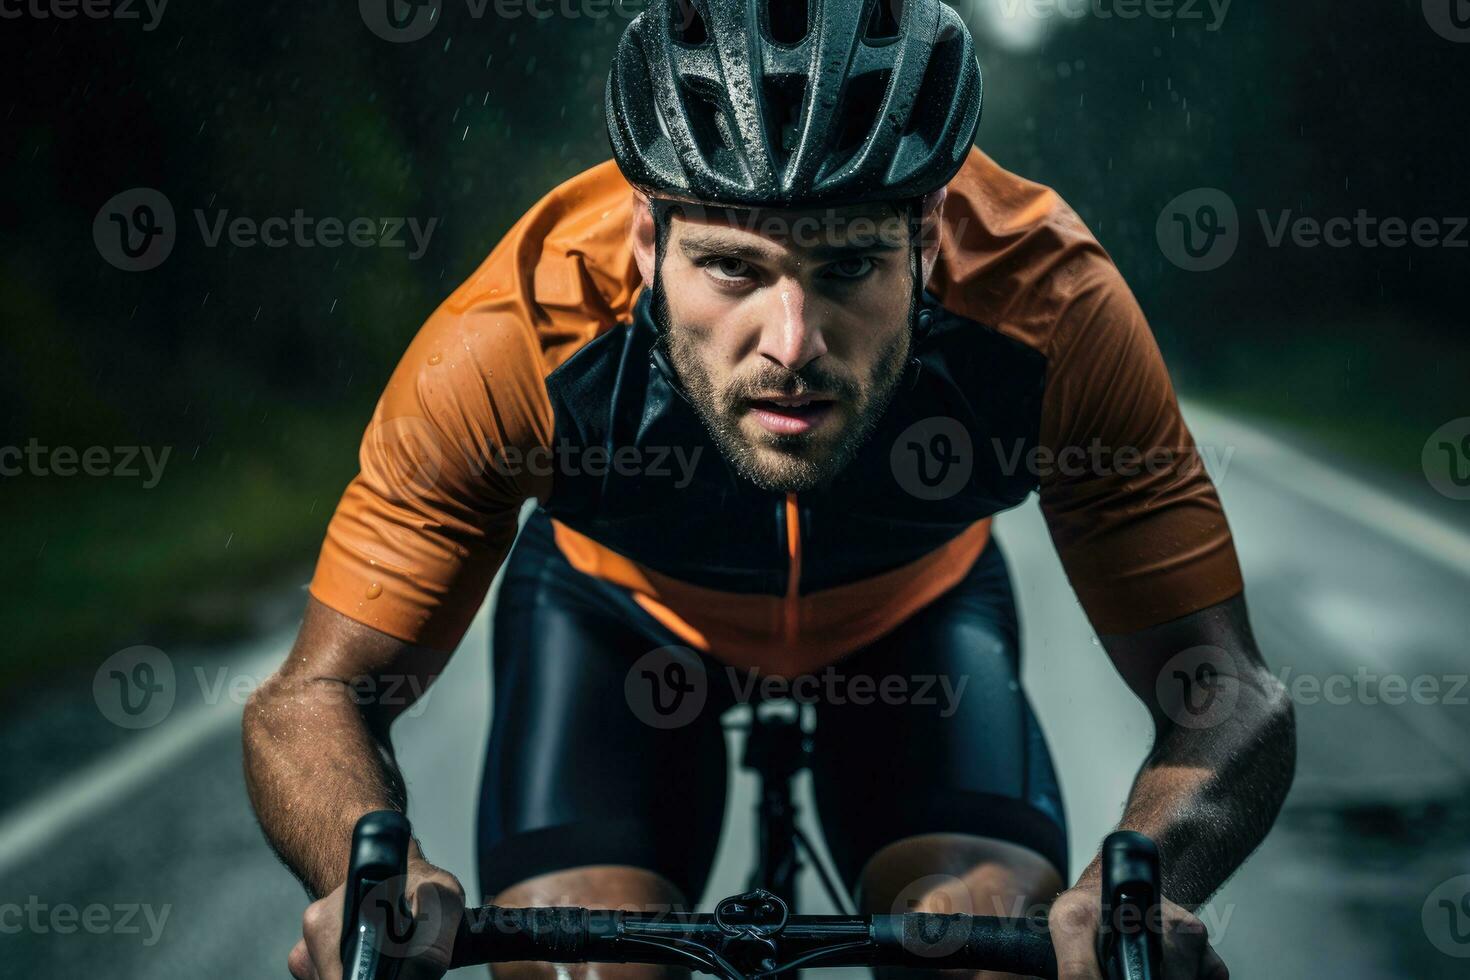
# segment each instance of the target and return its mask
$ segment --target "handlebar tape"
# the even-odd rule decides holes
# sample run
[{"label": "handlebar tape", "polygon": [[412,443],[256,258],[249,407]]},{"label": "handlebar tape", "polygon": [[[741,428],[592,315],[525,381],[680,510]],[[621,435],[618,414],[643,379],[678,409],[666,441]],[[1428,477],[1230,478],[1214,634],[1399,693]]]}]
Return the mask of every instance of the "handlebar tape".
[{"label": "handlebar tape", "polygon": [[978,916],[908,913],[872,916],[871,936],[878,946],[873,965],[933,968],[976,968],[979,964],[990,970],[1053,980],[1057,974],[1057,966],[1045,919],[1004,919]]},{"label": "handlebar tape", "polygon": [[591,917],[587,908],[565,907],[518,909],[487,906],[479,909],[468,909],[455,940],[451,967],[492,962],[528,961],[568,963],[584,962],[595,933],[603,931],[591,929]]}]

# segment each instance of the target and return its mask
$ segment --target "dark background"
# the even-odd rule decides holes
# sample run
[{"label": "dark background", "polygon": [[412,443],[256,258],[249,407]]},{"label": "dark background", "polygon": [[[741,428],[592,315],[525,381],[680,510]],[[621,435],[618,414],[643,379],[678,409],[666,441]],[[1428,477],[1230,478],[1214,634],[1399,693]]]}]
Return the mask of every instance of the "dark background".
[{"label": "dark background", "polygon": [[[6,547],[0,676],[12,695],[25,680],[94,667],[100,649],[234,635],[263,616],[258,598],[304,581],[337,495],[354,470],[357,437],[396,358],[430,310],[471,272],[520,213],[549,188],[607,156],[601,97],[607,60],[626,17],[474,18],[463,0],[448,3],[429,37],[391,44],[368,30],[355,4],[171,3],[153,31],[140,19],[0,19],[4,180],[0,215],[0,445],[172,447],[163,481],[150,490],[127,478],[1,478]],[[1009,168],[1058,188],[1110,250],[1148,311],[1183,393],[1284,424],[1371,468],[1412,475],[1429,432],[1463,411],[1470,365],[1463,294],[1470,248],[1268,248],[1255,212],[1441,219],[1465,215],[1470,48],[1432,30],[1419,0],[1349,4],[1237,2],[1217,31],[1198,20],[1081,18],[1025,49],[1000,45],[976,5],[962,6],[976,28],[988,89],[979,145]],[[206,246],[193,212],[215,215],[438,219],[427,254],[411,261],[405,249]],[[1221,188],[1237,203],[1244,229],[1236,257],[1212,273],[1184,272],[1161,252],[1154,225],[1170,200],[1200,186]],[[177,212],[177,243],[167,262],[148,272],[119,271],[93,245],[93,221],[111,197],[138,186],[163,191]]]}]

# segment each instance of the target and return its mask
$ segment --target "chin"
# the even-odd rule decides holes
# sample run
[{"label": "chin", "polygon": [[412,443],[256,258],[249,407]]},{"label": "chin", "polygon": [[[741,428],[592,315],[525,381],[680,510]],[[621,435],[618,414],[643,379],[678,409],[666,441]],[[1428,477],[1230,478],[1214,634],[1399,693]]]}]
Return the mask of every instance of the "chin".
[{"label": "chin", "polygon": [[768,492],[787,494],[807,492],[831,481],[851,462],[850,455],[838,451],[843,440],[829,437],[816,441],[803,437],[773,441],[769,434],[764,434],[764,438],[747,441],[742,450],[730,455],[738,470],[749,480]]}]

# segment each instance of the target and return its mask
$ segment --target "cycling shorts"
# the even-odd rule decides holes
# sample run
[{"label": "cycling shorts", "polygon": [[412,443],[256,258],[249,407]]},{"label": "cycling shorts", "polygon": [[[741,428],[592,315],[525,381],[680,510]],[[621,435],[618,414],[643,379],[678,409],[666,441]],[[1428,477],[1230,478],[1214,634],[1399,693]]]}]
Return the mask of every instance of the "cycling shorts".
[{"label": "cycling shorts", "polygon": [[[556,547],[550,518],[540,511],[529,520],[510,555],[495,612],[493,639],[493,711],[480,805],[478,840],[481,889],[487,899],[528,878],[586,865],[626,865],[655,871],[678,887],[688,902],[699,903],[719,844],[727,787],[727,753],[720,715],[756,695],[786,694],[814,705],[812,784],[820,825],[837,870],[851,893],[867,860],[885,845],[918,834],[966,832],[1030,847],[1066,875],[1067,845],[1061,796],[1046,743],[1020,684],[1018,623],[1007,566],[997,543],[991,542],[963,581],[890,633],[817,674],[795,679],[756,677],[684,648],[626,590],[573,569]],[[671,675],[689,697],[674,710],[655,687]]]}]

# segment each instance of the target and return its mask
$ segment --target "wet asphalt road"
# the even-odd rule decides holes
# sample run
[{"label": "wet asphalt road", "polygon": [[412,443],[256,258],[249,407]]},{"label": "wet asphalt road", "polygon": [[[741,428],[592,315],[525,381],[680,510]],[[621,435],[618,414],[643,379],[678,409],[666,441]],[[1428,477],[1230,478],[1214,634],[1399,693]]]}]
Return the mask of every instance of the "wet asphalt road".
[{"label": "wet asphalt road", "polygon": [[[1470,962],[1470,882],[1442,884],[1470,871],[1470,689],[1456,689],[1457,677],[1470,672],[1470,570],[1455,540],[1408,542],[1390,530],[1391,515],[1352,513],[1361,500],[1333,495],[1337,488],[1228,421],[1198,410],[1190,415],[1201,442],[1235,449],[1217,478],[1238,538],[1258,640],[1273,666],[1295,687],[1301,731],[1300,772],[1286,811],[1265,845],[1204,914],[1236,978],[1338,977],[1356,980],[1463,978]],[[68,785],[52,785],[17,819],[23,801],[11,799],[0,827],[0,977],[164,979],[280,977],[306,900],[264,845],[248,807],[240,774],[236,704],[226,695],[212,707],[188,704]],[[1077,871],[1115,819],[1148,741],[1147,715],[1117,680],[1062,575],[1034,504],[1002,517],[998,531],[1013,565],[1025,628],[1026,682],[1059,763]],[[410,787],[416,829],[433,860],[463,874],[473,896],[472,828],[489,691],[484,611],[421,714],[401,721],[394,737]],[[740,889],[749,860],[751,792],[747,777],[732,769],[735,787],[709,900]],[[289,631],[213,661],[247,687],[285,653]],[[104,800],[87,795],[105,776],[118,784]],[[813,885],[804,911],[830,911]],[[157,748],[173,725],[173,745]]]}]

